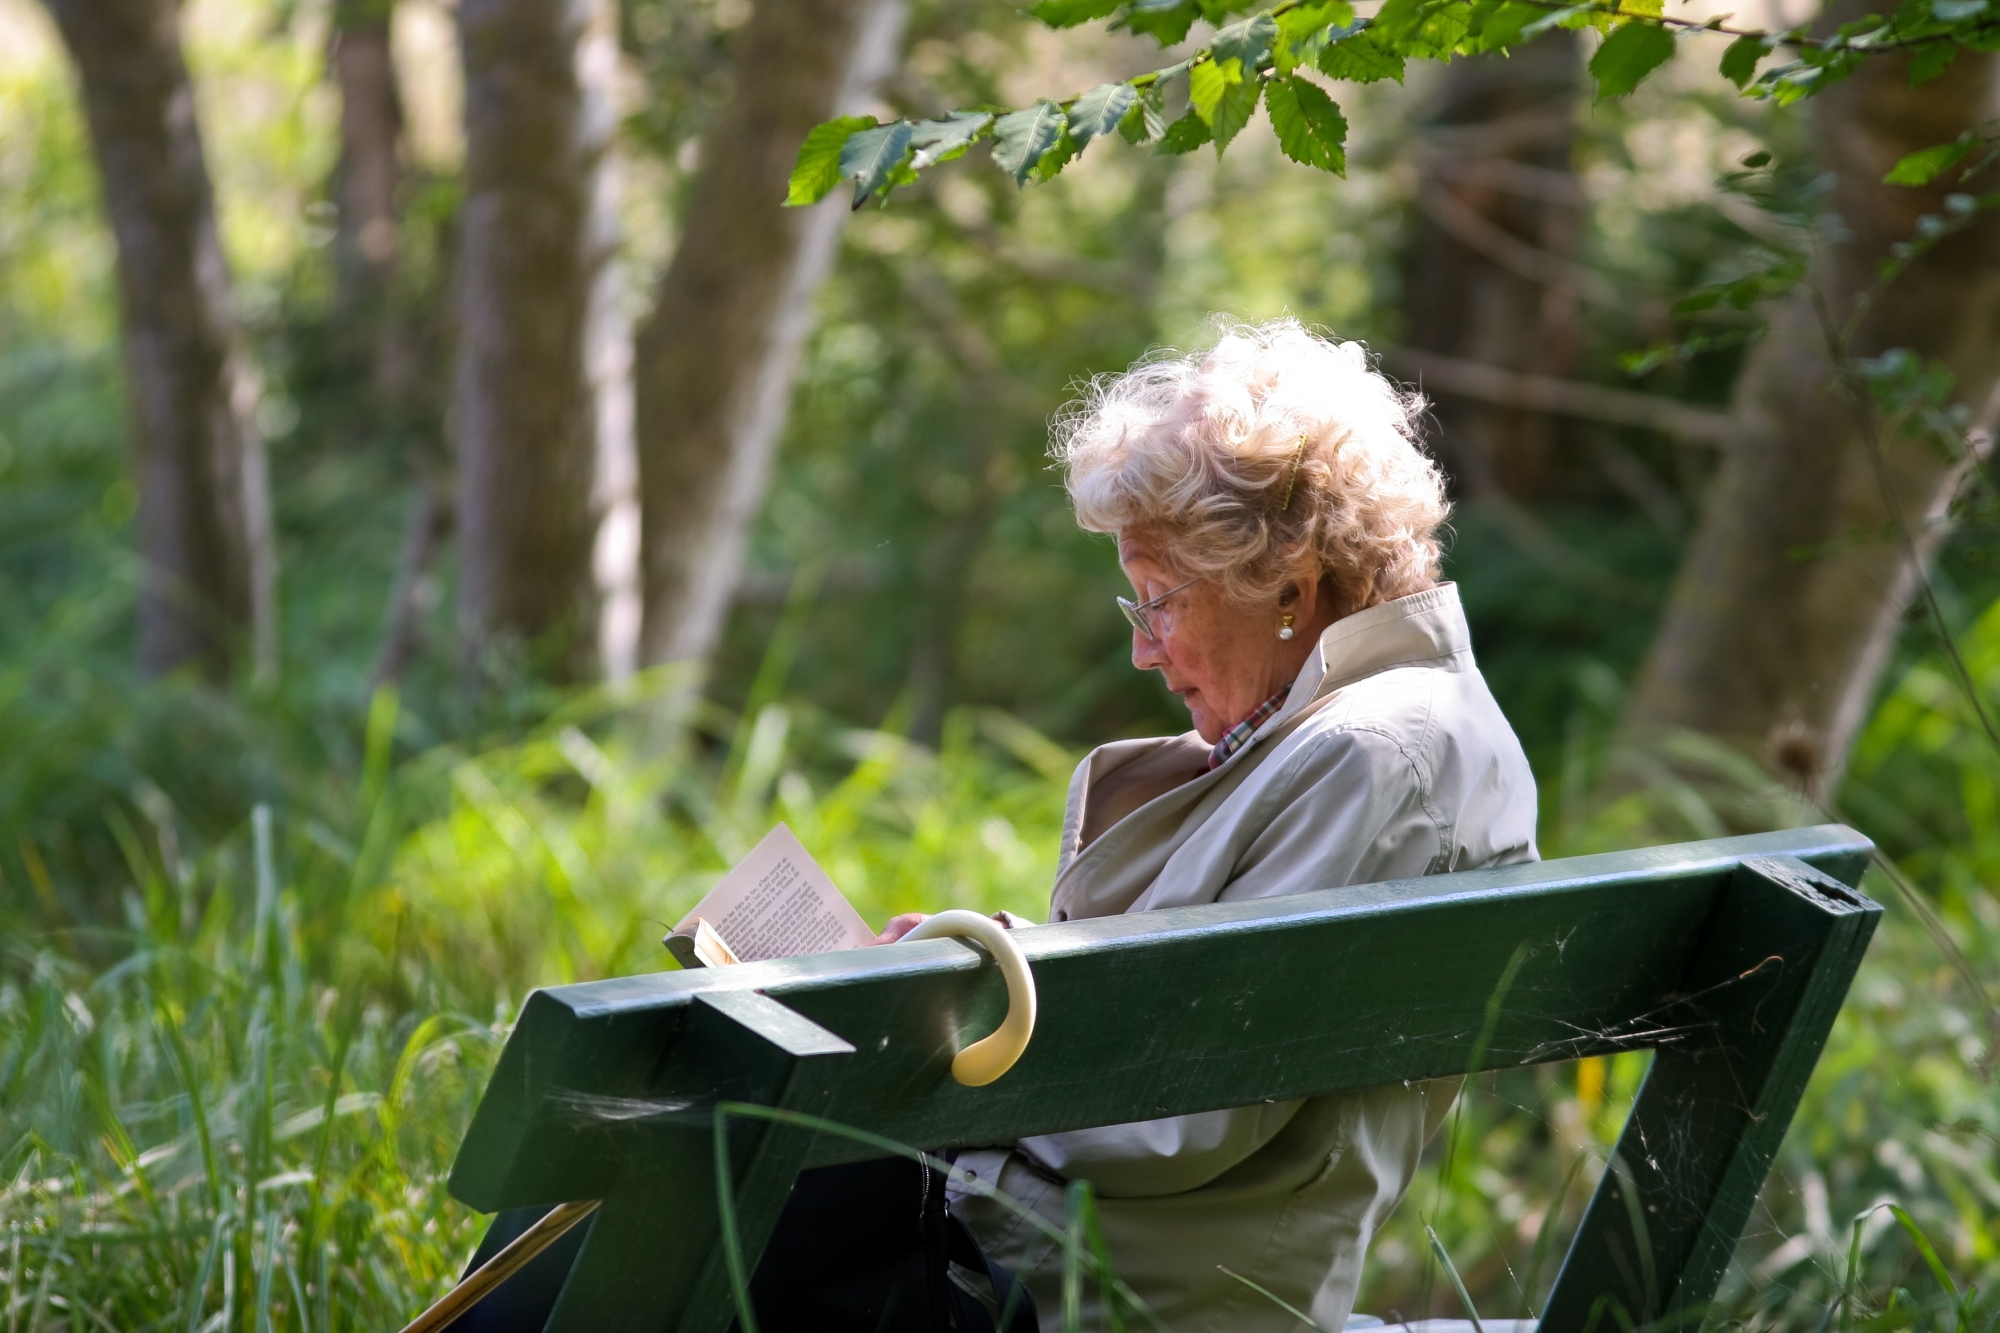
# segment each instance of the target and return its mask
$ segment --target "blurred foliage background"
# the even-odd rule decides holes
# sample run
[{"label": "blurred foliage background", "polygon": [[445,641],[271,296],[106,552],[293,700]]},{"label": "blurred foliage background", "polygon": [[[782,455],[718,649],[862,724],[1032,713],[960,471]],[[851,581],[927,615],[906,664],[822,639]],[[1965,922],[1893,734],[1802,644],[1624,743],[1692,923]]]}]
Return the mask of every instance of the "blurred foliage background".
[{"label": "blurred foliage background", "polygon": [[[1131,669],[1110,542],[1076,530],[1044,457],[1047,420],[1080,379],[1201,338],[1209,318],[1296,315],[1389,352],[1412,339],[1427,264],[1425,192],[1452,88],[1441,66],[1344,93],[1354,131],[1346,180],[1293,167],[1259,121],[1224,158],[1105,147],[1051,185],[1022,191],[980,158],[849,219],[815,306],[777,456],[707,673],[665,664],[607,684],[550,670],[529,650],[466,664],[453,542],[409,556],[451,469],[459,205],[468,186],[455,15],[429,0],[397,0],[389,26],[402,112],[394,308],[402,378],[386,389],[338,296],[340,101],[326,58],[338,15],[317,0],[189,0],[180,15],[240,322],[263,382],[253,419],[268,448],[280,586],[276,670],[215,681],[136,665],[133,623],[142,585],[113,242],[72,71],[46,13],[0,0],[0,1005],[0,1301],[9,1330],[394,1328],[451,1283],[482,1223],[443,1192],[452,1152],[515,1008],[533,986],[668,967],[656,937],[776,819],[786,819],[869,917],[956,904],[1038,913],[1046,904],[1069,769],[1091,744],[1185,727],[1174,699]],[[1589,416],[1538,417],[1533,468],[1496,486],[1473,485],[1449,397],[1434,441],[1457,486],[1451,552],[1484,669],[1537,768],[1545,856],[1846,817],[1878,841],[1909,887],[1870,878],[1889,913],[1727,1283],[1719,1319],[1758,1328],[1992,1328],[2000,1269],[2000,1127],[1993,986],[2000,973],[2000,757],[1973,702],[2000,704],[2000,593],[1984,499],[1964,503],[1931,569],[1935,598],[1904,620],[1838,786],[1817,790],[1813,769],[1686,735],[1642,743],[1618,725],[1717,465],[1713,444]],[[1825,184],[1804,110],[1734,101],[1713,77],[1675,66],[1631,98],[1592,107],[1574,82],[1561,169],[1532,165],[1575,223],[1564,252],[1587,293],[1559,310],[1569,380],[1724,410],[1761,326],[1755,305],[1677,309],[1686,294],[1798,260]],[[1488,1316],[1531,1312],[1544,1292],[1645,1065],[1629,1057],[1480,1078],[1371,1258],[1362,1310],[1460,1315],[1421,1230],[1430,1221]],[[746,4],[629,0],[617,12],[619,298],[632,316],[675,252],[706,134],[736,85],[729,44]],[[1002,3],[916,0],[884,100],[920,110],[1021,97],[1143,67],[1126,39],[1051,36]],[[1916,1218],[1946,1280],[1880,1204]],[[394,671],[382,666],[399,615],[409,627]],[[1975,690],[1961,688],[1940,618]]]}]

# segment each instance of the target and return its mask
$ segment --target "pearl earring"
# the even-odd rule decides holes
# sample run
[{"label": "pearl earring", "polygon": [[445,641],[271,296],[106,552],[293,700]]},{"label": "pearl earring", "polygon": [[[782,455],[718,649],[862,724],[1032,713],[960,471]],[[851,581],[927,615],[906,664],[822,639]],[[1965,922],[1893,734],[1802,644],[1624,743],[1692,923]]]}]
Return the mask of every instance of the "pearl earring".
[{"label": "pearl earring", "polygon": [[1276,635],[1280,640],[1289,641],[1294,637],[1294,626],[1295,616],[1291,613],[1286,613],[1281,616],[1281,623]]}]

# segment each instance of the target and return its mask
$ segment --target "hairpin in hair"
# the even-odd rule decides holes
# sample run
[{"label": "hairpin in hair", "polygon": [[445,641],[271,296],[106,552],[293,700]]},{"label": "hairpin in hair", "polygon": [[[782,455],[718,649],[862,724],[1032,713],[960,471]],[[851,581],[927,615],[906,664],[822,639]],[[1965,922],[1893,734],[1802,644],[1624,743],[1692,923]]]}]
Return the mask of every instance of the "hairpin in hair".
[{"label": "hairpin in hair", "polygon": [[1301,433],[1291,461],[1284,493],[1276,510],[1281,513],[1288,512],[1308,438],[1306,434]]}]

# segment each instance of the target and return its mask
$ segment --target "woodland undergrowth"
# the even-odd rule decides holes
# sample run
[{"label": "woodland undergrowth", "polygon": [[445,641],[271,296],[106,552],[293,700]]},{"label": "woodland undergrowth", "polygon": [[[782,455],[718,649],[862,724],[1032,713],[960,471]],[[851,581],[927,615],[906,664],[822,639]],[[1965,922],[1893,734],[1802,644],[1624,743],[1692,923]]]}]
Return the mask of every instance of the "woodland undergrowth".
[{"label": "woodland undergrowth", "polygon": [[[377,1329],[397,1326],[453,1282],[483,1223],[445,1193],[445,1172],[512,1015],[532,987],[668,967],[658,934],[775,820],[787,820],[869,917],[955,905],[1037,911],[1050,883],[1071,753],[1002,712],[953,712],[935,749],[910,743],[900,717],[855,729],[783,698],[782,669],[771,669],[741,717],[688,698],[671,673],[566,700],[508,745],[411,747],[397,738],[421,733],[386,690],[355,721],[355,763],[340,771],[284,768],[276,795],[210,835],[143,774],[70,832],[72,847],[98,838],[119,860],[92,885],[73,882],[91,859],[23,836],[8,885],[0,997],[0,1315],[12,1329]],[[1877,875],[1868,884],[1888,913],[1728,1278],[1718,1318],[1757,1329],[1991,1329],[2000,1260],[2000,1114],[1982,1005],[1910,904]],[[1373,1252],[1361,1308],[1388,1316],[1463,1315],[1427,1225],[1486,1316],[1531,1314],[1545,1293],[1646,1065],[1639,1054],[1478,1077]],[[1879,839],[1981,977],[2000,973],[2000,909],[1989,887],[2000,864],[2000,763],[1940,663],[1921,661],[1889,691],[1862,738],[1841,795],[1844,815]],[[1796,796],[1717,756],[1714,783],[1591,807],[1592,772],[1544,773],[1546,856],[1820,817]],[[1981,686],[2000,694],[2000,606],[1961,643]],[[1565,765],[1644,764],[1602,739],[1589,716],[1579,718]]]}]

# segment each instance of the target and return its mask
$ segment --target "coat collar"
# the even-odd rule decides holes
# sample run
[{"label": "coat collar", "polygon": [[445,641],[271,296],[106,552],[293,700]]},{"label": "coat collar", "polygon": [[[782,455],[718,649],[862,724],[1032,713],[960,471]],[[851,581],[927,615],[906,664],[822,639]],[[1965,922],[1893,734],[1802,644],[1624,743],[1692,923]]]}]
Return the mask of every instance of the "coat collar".
[{"label": "coat collar", "polygon": [[1471,666],[1471,638],[1455,583],[1445,582],[1423,591],[1373,606],[1329,625],[1295,680],[1285,706],[1258,731],[1264,732],[1284,725],[1292,716],[1333,691],[1368,676],[1397,667],[1420,665],[1457,669]]}]

